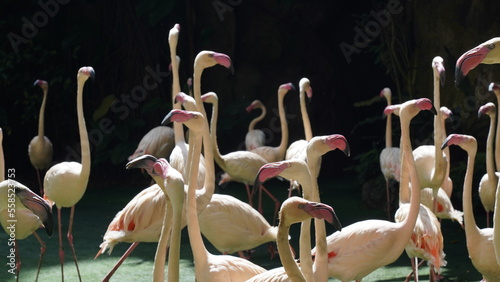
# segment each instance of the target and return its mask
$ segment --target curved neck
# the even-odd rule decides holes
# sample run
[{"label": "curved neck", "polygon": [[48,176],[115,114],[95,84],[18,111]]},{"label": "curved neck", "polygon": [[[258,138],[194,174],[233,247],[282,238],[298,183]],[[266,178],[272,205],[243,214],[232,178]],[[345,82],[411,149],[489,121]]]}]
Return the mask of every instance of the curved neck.
[{"label": "curved neck", "polygon": [[476,154],[476,150],[467,150],[468,156],[466,172],[464,181],[463,192],[463,209],[465,230],[468,239],[479,235],[479,229],[477,225],[474,217],[472,199],[472,187],[474,166]]},{"label": "curved neck", "polygon": [[264,106],[260,106],[259,109],[261,109],[261,114],[257,117],[252,120],[249,125],[248,130],[249,131],[254,130],[256,124],[262,120],[265,116],[267,112],[265,107]]},{"label": "curved neck", "polygon": [[494,154],[493,150],[494,146],[494,138],[493,133],[495,129],[496,125],[496,114],[492,114],[491,116],[490,114],[490,124],[489,131],[487,139],[486,154],[486,168],[489,179],[495,179],[496,177],[495,173]]},{"label": "curved neck", "polygon": [[46,101],[48,93],[48,89],[44,89],[43,92],[43,98],[42,103],[40,108],[39,117],[38,131],[38,135],[40,142],[44,143],[44,115],[46,103]]},{"label": "curved neck", "polygon": [[196,132],[191,138],[193,145],[192,149],[193,153],[193,158],[191,162],[187,200],[186,207],[188,234],[193,255],[195,265],[202,265],[208,261],[208,253],[203,242],[199,225],[197,212],[196,193],[196,187],[202,143],[202,135]]},{"label": "curved neck", "polygon": [[305,91],[306,90],[302,89],[299,94],[300,96],[300,104],[301,114],[303,122],[304,131],[305,135],[305,140],[308,141],[313,138],[312,131],[310,121],[308,114],[306,102]]},{"label": "curved neck", "polygon": [[280,255],[280,259],[283,266],[287,274],[289,280],[294,282],[297,281],[306,281],[303,275],[293,257],[291,250],[289,246],[288,238],[290,226],[287,226],[281,223],[284,221],[280,219],[280,223],[278,227],[277,238],[276,242],[278,251]]},{"label": "curved neck", "polygon": [[279,153],[281,157],[282,155],[281,159],[283,159],[288,145],[288,128],[286,116],[284,106],[284,100],[285,94],[279,94],[278,92],[278,104],[280,121],[281,131],[281,141],[279,145]]},{"label": "curved neck", "polygon": [[[179,67],[178,62],[176,56],[176,51],[177,43],[175,40],[174,43],[170,44],[171,63],[172,67],[172,109],[181,109],[181,103],[175,103],[175,99],[176,95],[180,92]],[[185,143],[185,139],[184,135],[183,124],[175,122],[173,125],[175,142],[178,143]]]},{"label": "curved neck", "polygon": [[415,166],[413,154],[411,145],[410,136],[410,125],[411,119],[400,117],[402,142],[402,150],[405,150],[402,154],[402,158],[401,171],[409,170],[408,171],[412,187],[411,191],[410,208],[407,218],[401,222],[403,228],[406,232],[405,235],[408,235],[408,239],[410,237],[416,222],[418,215],[420,207],[420,193],[421,187]]},{"label": "curved neck", "polygon": [[212,148],[212,153],[216,163],[221,167],[221,169],[225,171],[226,169],[225,163],[223,158],[222,157],[218,147],[217,138],[217,130],[218,108],[218,103],[216,102],[214,103],[213,103],[211,120],[210,125],[210,133]]},{"label": "curved neck", "polygon": [[[495,141],[495,165],[497,169],[500,169],[500,123],[499,118],[500,120],[500,114],[497,114],[496,132]],[[496,108],[500,108],[500,93],[498,94],[495,92],[497,99],[497,103],[498,107]]]},{"label": "curved neck", "polygon": [[[153,270],[153,281],[164,281],[164,272],[166,256],[166,250],[170,237],[170,227],[172,227],[172,219],[176,217],[168,215],[173,215],[172,206],[170,199],[167,194],[165,188],[160,185],[161,189],[162,189],[166,199],[166,206],[163,218],[163,222],[162,229],[156,251],[155,256]],[[176,262],[175,261],[175,250],[171,250],[177,246],[170,246],[168,273],[170,278],[170,271],[171,267],[175,273],[175,267],[173,266]],[[171,256],[174,261],[170,260]],[[177,270],[178,268],[178,261],[177,263]]]},{"label": "curved neck", "polygon": [[79,177],[78,184],[86,188],[88,182],[90,171],[91,162],[90,153],[90,146],[86,127],[86,123],[84,118],[83,105],[83,89],[86,82],[80,79],[79,78],[77,88],[77,111],[79,132],[80,136],[81,150],[81,162],[82,168]]}]

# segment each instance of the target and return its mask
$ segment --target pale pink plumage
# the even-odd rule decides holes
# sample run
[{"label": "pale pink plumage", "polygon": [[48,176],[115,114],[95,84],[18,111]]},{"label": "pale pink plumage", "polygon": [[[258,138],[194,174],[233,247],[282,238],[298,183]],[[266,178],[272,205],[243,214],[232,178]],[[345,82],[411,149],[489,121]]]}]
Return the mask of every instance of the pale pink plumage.
[{"label": "pale pink plumage", "polygon": [[172,128],[165,126],[158,126],[153,128],[145,134],[142,138],[133,154],[128,157],[129,161],[143,155],[147,154],[152,155],[158,158],[162,157],[164,158],[168,158],[175,145],[175,141],[174,132]]}]

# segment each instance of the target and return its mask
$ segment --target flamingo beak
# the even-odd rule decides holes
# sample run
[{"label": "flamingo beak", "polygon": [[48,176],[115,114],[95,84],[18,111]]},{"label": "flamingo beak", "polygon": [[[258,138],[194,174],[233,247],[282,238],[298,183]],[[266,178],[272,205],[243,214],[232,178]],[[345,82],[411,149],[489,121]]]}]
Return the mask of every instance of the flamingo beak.
[{"label": "flamingo beak", "polygon": [[480,45],[463,54],[456,62],[455,77],[455,84],[458,89],[464,78],[468,73],[469,71],[473,69],[482,62],[491,50],[487,46]]},{"label": "flamingo beak", "polygon": [[325,220],[334,226],[337,230],[341,231],[342,227],[340,222],[335,212],[331,206],[321,203],[310,202],[306,204],[300,204],[299,207],[311,215],[312,217]]},{"label": "flamingo beak", "polygon": [[157,158],[151,155],[149,155],[145,154],[132,160],[126,164],[126,169],[139,168],[147,169],[148,173],[151,171],[154,164],[157,160]]},{"label": "flamingo beak", "polygon": [[53,225],[52,208],[50,204],[45,200],[30,190],[28,189],[22,189],[18,187],[15,187],[15,192],[17,196],[25,206],[38,216],[41,220],[46,231],[48,236],[51,236],[53,232]]}]

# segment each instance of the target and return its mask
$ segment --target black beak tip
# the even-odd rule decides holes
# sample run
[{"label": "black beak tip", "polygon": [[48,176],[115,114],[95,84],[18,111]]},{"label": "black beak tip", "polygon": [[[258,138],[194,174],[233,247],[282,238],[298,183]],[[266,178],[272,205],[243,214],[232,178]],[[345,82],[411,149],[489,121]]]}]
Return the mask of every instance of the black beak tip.
[{"label": "black beak tip", "polygon": [[167,114],[164,118],[161,123],[162,127],[163,126],[167,125],[173,122],[171,120],[172,114],[171,112]]}]

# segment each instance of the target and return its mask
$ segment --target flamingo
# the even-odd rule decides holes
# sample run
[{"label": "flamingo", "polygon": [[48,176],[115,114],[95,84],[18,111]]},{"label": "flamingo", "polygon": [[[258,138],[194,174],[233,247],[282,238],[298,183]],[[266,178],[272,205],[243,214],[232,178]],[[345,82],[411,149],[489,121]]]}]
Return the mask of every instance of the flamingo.
[{"label": "flamingo", "polygon": [[466,52],[460,56],[456,63],[455,72],[455,84],[458,89],[462,82],[462,81],[469,72],[480,64],[495,64],[500,63],[500,52],[499,48],[495,48],[500,42],[500,37],[496,37],[482,43]]},{"label": "flamingo", "polygon": [[145,154],[150,154],[156,157],[169,157],[174,147],[175,141],[175,135],[173,129],[169,127],[163,126],[156,126],[146,133],[142,138],[133,154],[128,157],[129,161],[134,159]]},{"label": "flamingo", "polygon": [[[288,242],[287,238],[289,233],[290,226],[295,223],[306,221],[310,221],[310,218],[324,219],[341,231],[341,225],[333,209],[328,205],[320,203],[308,201],[302,198],[294,196],[287,199],[282,204],[279,214],[279,221],[277,247],[280,253],[280,259],[283,267],[263,273],[253,277],[249,281],[305,281],[311,281],[306,279],[293,258],[292,252],[288,246]],[[286,275],[282,274],[284,268]]]},{"label": "flamingo", "polygon": [[[223,155],[220,152],[217,143],[217,130],[218,108],[218,101],[217,96],[212,91],[204,95],[204,102],[211,103],[213,107],[211,120],[210,131],[215,161],[223,171],[227,172],[227,177],[221,179],[219,186],[229,180],[241,182],[245,185],[250,205],[252,205],[252,196],[249,188],[249,184],[253,184],[256,175],[261,166],[268,162],[264,158],[257,154],[250,151],[236,151]],[[277,209],[279,209],[279,203],[276,201],[275,217],[277,214]]]},{"label": "flamingo", "polygon": [[[200,230],[197,212],[196,189],[196,176],[198,172],[199,155],[201,154],[202,138],[202,129],[207,125],[204,121],[204,116],[197,112],[192,112],[177,110],[172,110],[165,118],[163,122],[182,122],[187,126],[191,128],[193,144],[192,151],[193,158],[191,163],[189,187],[188,188],[186,204],[187,209],[186,213],[189,238],[194,260],[196,280],[201,282],[204,281],[244,281],[258,274],[266,271],[265,269],[248,261],[248,260],[237,257],[225,255],[214,255],[209,252],[204,245]],[[210,144],[205,144],[205,148],[211,148]],[[209,138],[203,138],[204,139],[210,142]]]},{"label": "flamingo", "polygon": [[40,244],[40,256],[35,280],[37,282],[46,247],[45,243],[36,232],[37,228],[44,227],[48,235],[52,235],[53,228],[52,209],[50,204],[45,200],[32,191],[24,185],[12,179],[0,181],[0,223],[7,234],[10,234],[9,246],[12,246],[11,240],[14,239],[13,244],[15,251],[16,265],[15,263],[16,279],[18,282],[21,265],[18,253],[18,245],[17,240],[21,240],[33,234]]},{"label": "flamingo", "polygon": [[[423,145],[416,148],[413,152],[416,168],[418,172],[419,181],[422,189],[428,187],[433,189],[433,196],[436,200],[438,190],[442,185],[446,175],[447,167],[447,160],[439,145],[443,141],[442,129],[440,126],[441,113],[439,111],[437,115],[434,119],[434,145]],[[434,87],[434,95],[433,102],[436,109],[440,109],[440,81],[443,86],[445,78],[445,71],[442,57],[437,56],[433,59],[432,63]],[[434,200],[431,210],[436,213],[437,207],[437,201]]]},{"label": "flamingo", "polygon": [[409,170],[412,186],[409,215],[404,221],[397,223],[384,220],[366,220],[357,222],[343,228],[341,232],[335,232],[327,237],[328,251],[328,276],[344,281],[359,280],[378,268],[393,262],[401,255],[411,237],[418,216],[420,197],[420,185],[413,159],[410,141],[409,128],[411,119],[422,110],[430,110],[437,114],[430,100],[425,98],[406,101],[401,106],[400,112],[401,134],[401,149],[404,156],[402,170]]},{"label": "flamingo", "polygon": [[43,91],[43,98],[39,113],[38,135],[34,137],[30,142],[28,149],[28,153],[31,163],[35,169],[37,174],[38,183],[40,188],[40,196],[43,196],[43,189],[42,182],[40,176],[40,171],[49,168],[52,162],[53,152],[53,147],[51,142],[48,137],[44,136],[44,116],[45,108],[48,92],[48,85],[47,81],[41,80],[36,80],[34,84],[41,87]]},{"label": "flamingo", "polygon": [[[448,197],[451,198],[453,189],[453,182],[449,175],[450,175],[450,163],[451,159],[450,156],[449,149],[448,147],[442,150],[445,155],[447,160],[447,169],[445,175],[446,175],[441,188],[445,191]],[[445,123],[447,119],[452,119],[453,115],[452,111],[448,108],[444,106],[442,106],[439,110],[441,114],[441,122],[440,124],[442,131],[443,142],[446,135],[447,137]]]},{"label": "flamingo", "polygon": [[[499,84],[492,82],[489,86],[489,91],[495,92],[494,93],[497,99],[497,104],[500,104],[500,84]],[[496,129],[495,142],[495,148],[500,148],[500,115],[497,115],[497,121],[496,125],[497,125]],[[495,150],[495,166],[496,168],[500,168],[500,150]]]},{"label": "flamingo", "polygon": [[[418,258],[428,261],[430,268],[429,276],[431,281],[437,281],[436,270],[438,274],[441,267],[446,266],[445,255],[443,251],[444,246],[440,223],[435,214],[427,206],[420,204],[418,216],[410,239],[405,248],[406,253],[410,259],[412,267],[412,271],[407,277],[405,281],[409,281],[413,273],[416,282],[418,279]],[[410,182],[408,170],[403,170],[400,176],[400,205],[394,216],[396,222],[403,222],[408,216],[410,208]],[[420,191],[421,195],[424,190],[432,193],[432,189],[428,188]],[[445,191],[441,189],[439,190],[444,192]]]},{"label": "flamingo", "polygon": [[266,108],[263,103],[259,100],[254,100],[246,109],[247,112],[250,112],[255,109],[261,109],[261,114],[252,120],[249,125],[247,133],[245,137],[245,146],[248,151],[252,150],[265,144],[265,135],[263,131],[259,129],[255,129],[255,125],[264,118],[267,112]]},{"label": "flamingo", "polygon": [[167,246],[169,247],[168,281],[179,281],[180,239],[181,241],[182,218],[184,195],[184,181],[181,173],[176,170],[163,158],[158,159],[150,155],[145,155],[127,163],[127,169],[139,167],[146,169],[149,175],[154,179],[168,199],[170,209],[164,208],[163,225],[155,256],[153,272],[153,281],[164,281],[164,274]]},{"label": "flamingo", "polygon": [[132,243],[131,245],[105,277],[102,281],[109,281],[111,277],[123,262],[137,246],[141,242],[158,242],[162,228],[164,215],[157,211],[167,210],[165,194],[157,184],[153,184],[140,192],[120,211],[115,216],[109,225],[106,232],[103,237],[103,241],[98,248],[100,248],[94,259],[105,252],[109,249],[108,254],[110,254],[117,243],[122,242]]},{"label": "flamingo", "polygon": [[[43,258],[46,249],[46,245],[36,232],[37,228],[44,227],[48,235],[51,236],[53,231],[52,209],[49,203],[34,193],[28,188],[22,184],[12,179],[5,180],[5,163],[2,143],[3,141],[3,132],[0,127],[0,223],[7,234],[11,234],[13,230],[9,229],[14,221],[15,229],[15,241],[14,246],[16,254],[16,281],[18,280],[21,266],[21,262],[19,258],[17,246],[17,241],[25,238],[33,234],[40,244],[40,257],[35,281],[37,282]],[[10,216],[12,213],[12,203],[15,208],[15,222]]]},{"label": "flamingo", "polygon": [[[175,145],[169,157],[169,161],[173,168],[182,173],[184,179],[188,179],[187,175],[188,163],[187,165],[189,148],[184,135],[183,125],[179,123],[174,123],[173,127],[174,133]],[[169,42],[172,71],[172,104],[174,109],[181,109],[182,100],[179,104],[177,97],[180,93],[179,64],[180,59],[176,55],[176,50],[180,29],[180,25],[176,23],[169,33]],[[204,162],[202,158],[200,161],[200,171],[197,183],[199,187],[203,187],[205,172]]]},{"label": "flamingo", "polygon": [[500,281],[500,266],[497,264],[494,247],[494,228],[486,228],[480,229],[477,225],[473,214],[472,195],[472,186],[474,165],[477,149],[477,142],[475,138],[468,135],[456,134],[452,134],[447,137],[442,146],[445,147],[453,145],[459,145],[468,155],[467,167],[464,180],[463,193],[463,203],[466,241],[468,253],[473,265],[483,276],[483,281]]},{"label": "flamingo", "polygon": [[[306,105],[305,96],[307,96],[309,100],[312,98],[313,92],[310,83],[309,79],[304,77],[299,82],[299,94],[301,114],[304,128],[305,139],[297,140],[290,144],[286,151],[285,156],[285,160],[296,159],[300,159],[306,161],[306,150],[308,142],[313,136],[309,118]],[[293,178],[290,180],[290,184],[289,197],[290,197],[292,191],[300,188],[297,182]]]},{"label": "flamingo", "polygon": [[[434,203],[435,198],[437,203],[437,208],[435,212],[436,217],[440,219],[450,219],[453,221],[457,221],[463,228],[463,212],[459,211],[454,208],[450,198],[445,190],[448,186],[450,193],[452,186],[452,182],[449,176],[444,179],[443,188],[438,189],[436,197],[434,197],[434,192],[432,188],[425,188],[421,189],[421,198],[420,202],[425,206],[432,210]],[[399,117],[399,112],[401,105],[400,104],[396,105],[387,106],[384,110],[384,114],[387,115],[392,113]],[[440,111],[443,115],[442,119],[442,127],[444,133],[444,124],[443,120],[451,115],[451,111],[450,111],[445,107],[441,107]],[[446,148],[442,151],[447,155],[448,148]],[[449,174],[449,167],[446,172],[448,176]]]},{"label": "flamingo", "polygon": [[281,140],[279,146],[275,147],[269,146],[264,146],[258,147],[250,151],[262,156],[267,162],[274,162],[279,161],[284,159],[288,144],[288,127],[284,105],[284,98],[287,93],[291,90],[296,90],[292,83],[287,83],[279,86],[278,91],[278,108],[280,120],[281,135]]},{"label": "flamingo", "polygon": [[[388,219],[390,220],[391,216],[390,206],[391,206],[389,185],[389,181],[393,179],[399,182],[400,170],[401,166],[400,161],[400,148],[392,146],[392,116],[389,112],[387,115],[385,137],[385,148],[381,151],[379,159],[382,172],[386,182],[386,188],[387,210]],[[392,93],[390,88],[384,88],[380,93],[380,97],[384,97],[387,102],[387,106],[391,106],[391,101]]]},{"label": "flamingo", "polygon": [[60,258],[62,278],[64,279],[64,272],[63,268],[64,260],[64,252],[62,242],[61,215],[61,208],[66,207],[71,207],[67,238],[72,251],[79,279],[81,281],[73,240],[72,230],[75,205],[81,198],[85,192],[90,174],[90,146],[84,118],[83,107],[83,91],[84,85],[89,77],[94,77],[95,73],[93,67],[83,67],[79,69],[77,76],[77,111],[79,132],[80,134],[81,152],[82,158],[81,163],[75,162],[62,162],[53,166],[46,172],[44,180],[45,196],[57,205],[58,215],[59,253]]},{"label": "flamingo", "polygon": [[496,125],[496,105],[490,102],[479,108],[478,117],[481,117],[484,113],[490,117],[490,124],[489,131],[487,139],[486,152],[486,167],[487,173],[483,175],[480,181],[479,186],[479,196],[482,204],[486,212],[486,226],[490,228],[490,212],[494,212],[496,190],[498,182],[498,177],[495,173],[494,154],[493,150],[494,142],[494,132]]}]

